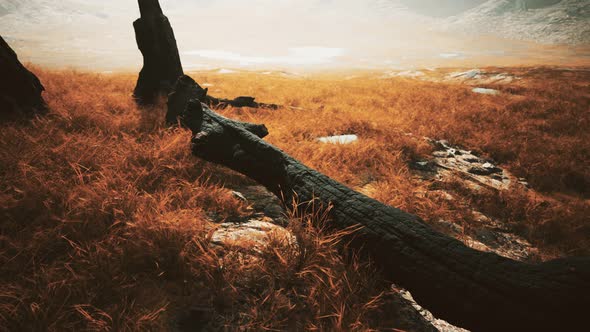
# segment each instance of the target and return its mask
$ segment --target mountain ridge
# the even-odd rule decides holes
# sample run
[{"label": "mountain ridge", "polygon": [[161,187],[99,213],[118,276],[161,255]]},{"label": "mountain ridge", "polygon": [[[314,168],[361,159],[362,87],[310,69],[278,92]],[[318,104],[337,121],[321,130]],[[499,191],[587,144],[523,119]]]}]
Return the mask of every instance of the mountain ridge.
[{"label": "mountain ridge", "polygon": [[535,1],[513,0],[491,0],[475,8],[458,15],[443,20],[443,30],[455,33],[469,31],[469,34],[494,34],[505,38],[519,40],[526,40],[544,44],[590,44],[590,1],[584,0],[565,0],[557,1],[553,0]]}]

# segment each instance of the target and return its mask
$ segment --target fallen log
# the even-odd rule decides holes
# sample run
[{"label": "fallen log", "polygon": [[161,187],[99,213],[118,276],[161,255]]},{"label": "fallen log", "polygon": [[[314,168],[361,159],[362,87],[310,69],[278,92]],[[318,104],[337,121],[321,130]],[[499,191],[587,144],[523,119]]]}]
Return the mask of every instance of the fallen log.
[{"label": "fallen log", "polygon": [[0,117],[7,118],[13,118],[22,115],[29,116],[35,114],[45,113],[47,109],[46,105],[42,97],[42,93],[45,89],[38,78],[26,68],[22,64],[18,59],[17,55],[4,39],[0,35]]},{"label": "fallen log", "polygon": [[[222,109],[229,106],[236,107],[246,107],[259,108],[278,109],[279,105],[260,103],[256,102],[255,98],[242,96],[234,99],[233,100],[216,98],[208,95],[208,88],[203,89],[196,81],[187,75],[182,75],[177,81],[174,86],[172,94],[176,94],[179,96],[169,96],[168,103],[168,111],[166,117],[166,121],[168,125],[173,125],[177,123],[177,119],[181,114],[183,107],[187,100],[192,99],[197,99],[204,103],[209,107],[218,109]],[[180,101],[180,105],[174,104],[178,101]]]},{"label": "fallen log", "polygon": [[205,99],[205,103],[210,107],[217,109],[223,109],[229,107],[245,107],[256,108],[277,109],[280,107],[276,104],[258,103],[255,99],[255,97],[245,96],[240,96],[233,99],[221,99],[209,96]]},{"label": "fallen log", "polygon": [[227,166],[255,180],[279,196],[289,200],[295,194],[300,201],[315,201],[326,206],[331,203],[331,226],[340,229],[357,226],[363,226],[354,236],[350,248],[366,254],[389,280],[411,291],[416,301],[437,316],[454,324],[474,331],[575,330],[587,324],[586,314],[590,304],[590,258],[566,258],[538,264],[517,262],[491,253],[482,252],[469,248],[459,241],[435,231],[417,217],[379,202],[355,191],[320,173],[307,167],[277,148],[261,140],[269,133],[264,126],[239,122],[220,116],[196,99],[190,99],[189,95],[179,93],[171,97],[182,124],[193,131],[192,150],[195,155],[209,161]]}]

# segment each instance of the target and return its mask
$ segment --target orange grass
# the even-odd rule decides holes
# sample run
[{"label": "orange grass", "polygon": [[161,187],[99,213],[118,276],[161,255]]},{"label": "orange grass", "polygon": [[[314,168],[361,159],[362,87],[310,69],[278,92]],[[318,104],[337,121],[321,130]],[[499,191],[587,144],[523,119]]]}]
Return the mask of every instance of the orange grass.
[{"label": "orange grass", "polygon": [[[279,330],[283,329],[366,330],[396,327],[394,309],[388,289],[368,264],[339,251],[341,234],[329,234],[313,226],[325,219],[315,214],[292,216],[292,229],[299,238],[301,257],[290,261],[272,247],[254,267],[224,267],[207,243],[214,225],[207,216],[214,213],[224,219],[247,214],[246,207],[224,185],[251,183],[245,177],[190,156],[188,131],[164,129],[164,104],[142,111],[131,101],[135,75],[111,75],[35,69],[48,90],[45,95],[52,112],[48,116],[27,122],[1,124],[0,133],[0,330],[168,330],[179,315],[188,314],[203,327],[219,329]],[[252,94],[262,101],[292,106],[278,110],[227,109],[222,114],[243,120],[265,123],[271,132],[268,140],[306,164],[381,201],[414,213],[429,221],[441,219],[468,224],[474,220],[465,203],[473,203],[486,213],[514,224],[516,230],[544,249],[547,256],[590,253],[589,192],[590,111],[589,73],[545,70],[521,71],[522,80],[507,87],[495,87],[507,92],[500,96],[475,95],[465,85],[376,78],[373,74],[347,80],[336,77],[288,78],[251,73],[231,75],[199,73],[192,76],[199,82],[212,84],[211,95],[226,97]],[[435,191],[434,184],[412,178],[407,164],[430,153],[429,145],[404,134],[410,133],[448,140],[493,158],[516,174],[527,178],[540,195],[521,192],[476,195],[451,184],[448,189],[460,198],[450,202]],[[334,134],[358,134],[362,141],[348,146],[322,145],[314,138]],[[245,281],[240,276],[254,272],[265,277]]]}]

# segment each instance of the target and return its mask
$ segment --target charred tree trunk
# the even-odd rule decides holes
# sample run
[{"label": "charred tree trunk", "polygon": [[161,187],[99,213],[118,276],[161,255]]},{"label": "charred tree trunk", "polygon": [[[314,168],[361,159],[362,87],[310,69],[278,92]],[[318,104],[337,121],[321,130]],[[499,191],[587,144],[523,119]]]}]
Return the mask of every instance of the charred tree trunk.
[{"label": "charred tree trunk", "polygon": [[0,105],[1,117],[10,118],[21,115],[30,115],[46,112],[46,105],[42,97],[42,93],[45,89],[39,80],[33,73],[26,69],[18,59],[17,55],[0,35]]},{"label": "charred tree trunk", "polygon": [[154,102],[159,95],[165,95],[169,93],[173,85],[180,76],[183,75],[183,71],[173,30],[168,19],[163,13],[158,0],[139,0],[139,5],[141,18],[134,22],[137,45],[142,54],[144,59],[144,63],[138,79],[136,87],[134,91],[134,96],[139,103],[144,104],[149,104]]},{"label": "charred tree trunk", "polygon": [[[228,106],[239,107],[268,108],[277,109],[278,105],[257,103],[254,97],[243,96],[232,99],[215,98],[207,95],[208,90],[202,88],[190,78],[184,75],[176,41],[172,27],[168,19],[163,13],[158,0],[139,0],[141,18],[134,22],[137,44],[143,56],[144,64],[139,76],[134,92],[134,98],[141,104],[153,104],[159,96],[168,94],[177,82],[190,81],[193,91],[194,97],[204,102],[211,107],[224,108]],[[176,123],[176,118],[171,115],[169,123]]]},{"label": "charred tree trunk", "polygon": [[567,258],[539,264],[527,264],[469,248],[459,241],[435,231],[417,217],[386,205],[352,190],[320,173],[305,166],[285,153],[262,140],[269,133],[264,126],[241,123],[220,116],[195,99],[188,101],[185,95],[177,94],[170,96],[184,125],[193,130],[192,149],[194,154],[206,160],[227,166],[257,181],[278,195],[296,195],[301,202],[314,200],[326,205],[332,204],[332,225],[336,228],[363,226],[355,235],[351,247],[368,255],[388,279],[410,290],[418,302],[439,317],[457,325],[477,331],[576,330],[587,324],[587,311],[590,306],[590,258]]},{"label": "charred tree trunk", "polygon": [[[246,107],[259,108],[278,109],[279,105],[260,103],[256,102],[254,97],[245,97],[247,96],[238,97],[232,100],[216,98],[208,95],[208,88],[204,89],[189,76],[184,75],[179,78],[174,87],[172,93],[178,95],[168,99],[168,111],[166,117],[167,124],[172,125],[176,124],[187,100],[192,99],[197,99],[204,103],[209,107],[216,108],[225,108],[229,106],[236,107]],[[180,105],[176,104],[180,101]]]}]

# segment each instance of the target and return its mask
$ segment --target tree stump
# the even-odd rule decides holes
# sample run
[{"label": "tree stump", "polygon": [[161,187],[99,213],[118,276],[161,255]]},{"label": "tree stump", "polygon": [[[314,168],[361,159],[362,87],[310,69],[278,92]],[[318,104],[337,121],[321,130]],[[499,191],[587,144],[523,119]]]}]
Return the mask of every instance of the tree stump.
[{"label": "tree stump", "polygon": [[168,19],[163,13],[158,0],[139,0],[139,5],[141,18],[134,22],[134,26],[137,44],[143,56],[144,62],[134,92],[134,97],[139,104],[151,104],[155,102],[160,95],[165,95],[169,93],[173,85],[179,77],[183,75],[183,71],[176,41],[172,27]]},{"label": "tree stump", "polygon": [[0,35],[0,116],[6,118],[11,118],[21,115],[29,115],[45,113],[47,109],[44,101],[41,93],[45,90],[39,79],[33,73],[26,69],[18,59],[17,55]]}]

